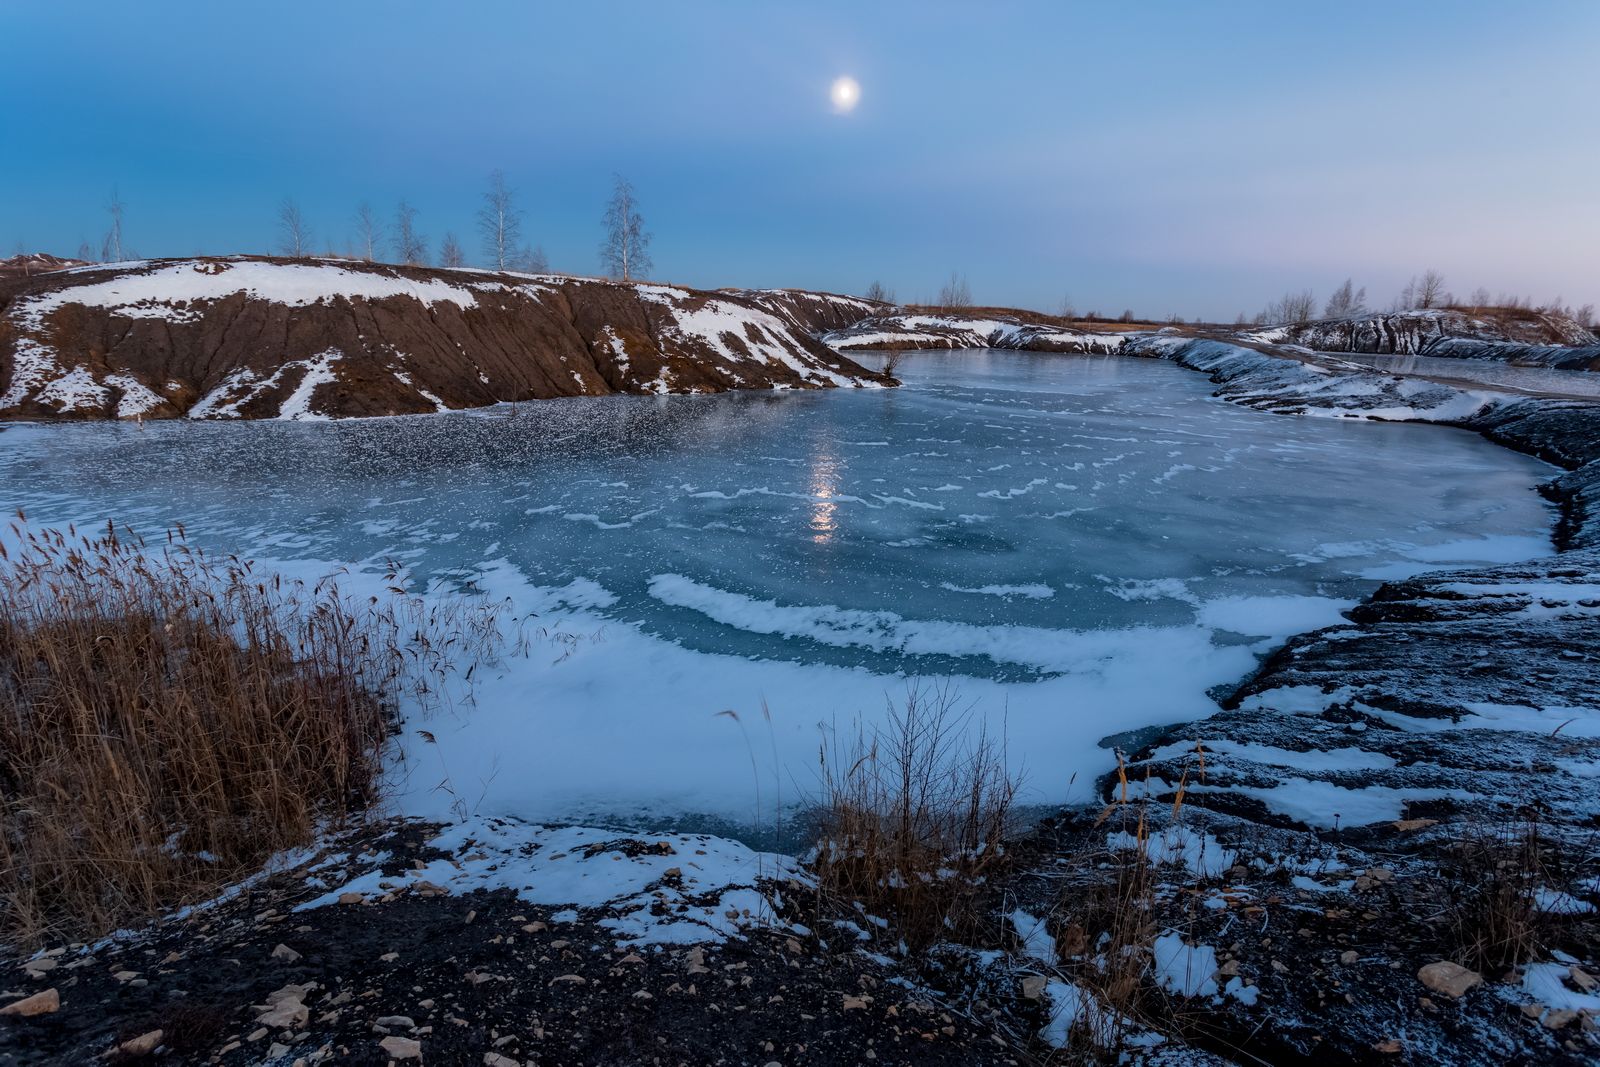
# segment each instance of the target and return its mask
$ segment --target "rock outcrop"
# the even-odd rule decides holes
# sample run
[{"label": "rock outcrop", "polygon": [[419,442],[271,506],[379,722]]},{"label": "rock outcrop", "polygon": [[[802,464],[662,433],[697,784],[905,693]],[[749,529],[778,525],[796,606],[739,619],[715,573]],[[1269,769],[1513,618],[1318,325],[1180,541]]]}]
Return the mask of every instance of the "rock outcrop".
[{"label": "rock outcrop", "polygon": [[[1511,353],[1517,348],[1563,346],[1568,348],[1594,346],[1600,343],[1590,330],[1563,315],[1515,309],[1497,309],[1480,314],[1449,308],[1426,309],[1279,325],[1245,332],[1245,339],[1266,343],[1290,344],[1318,351],[1375,354],[1416,354],[1462,356],[1469,349],[1441,347],[1441,341],[1479,342],[1483,347],[1471,346],[1476,358],[1515,358]],[[1506,345],[1503,355],[1491,355],[1499,345]]]},{"label": "rock outcrop", "polygon": [[387,266],[348,261],[239,257],[147,262],[78,268],[0,281],[0,417],[62,419],[125,418],[323,418],[431,412],[522,400],[618,393],[693,393],[745,388],[812,388],[885,384],[889,381],[816,341],[811,331],[863,312],[859,300],[785,291],[719,292],[558,276]]}]

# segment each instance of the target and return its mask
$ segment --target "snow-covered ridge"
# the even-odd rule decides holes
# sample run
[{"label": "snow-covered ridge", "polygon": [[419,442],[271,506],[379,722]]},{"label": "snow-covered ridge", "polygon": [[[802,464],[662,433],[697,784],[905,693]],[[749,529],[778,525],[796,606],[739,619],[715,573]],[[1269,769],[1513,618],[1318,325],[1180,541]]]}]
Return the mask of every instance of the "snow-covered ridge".
[{"label": "snow-covered ridge", "polygon": [[27,328],[38,329],[48,313],[68,303],[117,310],[127,317],[150,318],[182,318],[187,312],[180,306],[202,301],[215,301],[239,294],[293,306],[303,306],[334,298],[371,300],[406,296],[428,304],[446,300],[463,308],[476,306],[473,291],[434,279],[421,280],[367,271],[354,271],[329,264],[272,263],[257,261],[187,261],[164,266],[148,273],[124,273],[102,282],[60,289],[21,301],[12,316]]},{"label": "snow-covered ridge", "polygon": [[980,348],[1110,354],[1120,350],[1126,335],[1113,332],[1090,332],[1045,322],[1025,322],[1019,317],[954,314],[892,313],[875,315],[847,327],[826,333],[822,340],[839,351],[899,348]]},{"label": "snow-covered ridge", "polygon": [[[1245,331],[1240,336],[1245,340],[1270,344],[1289,344],[1318,351],[1381,354],[1460,355],[1437,347],[1445,340],[1479,342],[1491,345],[1585,347],[1600,343],[1592,332],[1564,316],[1543,313],[1493,314],[1474,315],[1462,310],[1433,308],[1286,324]],[[1494,356],[1490,347],[1476,358],[1516,358]]]},{"label": "snow-covered ridge", "polygon": [[814,340],[811,320],[858,316],[867,304],[846,298],[781,291],[744,294],[551,275],[389,266],[337,260],[286,261],[254,257],[103,264],[16,280],[3,314],[11,340],[0,352],[0,418],[324,418],[432,412],[531,399],[616,393],[698,393],[740,388],[815,388],[878,385],[881,378]]},{"label": "snow-covered ridge", "polygon": [[1511,397],[1491,390],[1469,390],[1383,372],[1326,357],[1316,362],[1274,355],[1222,341],[1161,334],[1132,337],[1122,350],[1126,354],[1170,359],[1186,367],[1206,373],[1220,386],[1217,395],[1253,408],[1287,413],[1393,421],[1462,422],[1485,414]]}]

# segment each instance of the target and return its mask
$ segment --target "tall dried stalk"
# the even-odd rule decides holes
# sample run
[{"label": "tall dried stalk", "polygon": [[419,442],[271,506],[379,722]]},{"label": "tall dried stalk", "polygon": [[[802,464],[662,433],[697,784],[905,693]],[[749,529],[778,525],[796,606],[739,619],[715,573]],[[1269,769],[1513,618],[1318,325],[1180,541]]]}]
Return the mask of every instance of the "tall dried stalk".
[{"label": "tall dried stalk", "polygon": [[815,865],[823,891],[859,904],[876,917],[886,919],[911,947],[923,947],[943,937],[960,937],[976,919],[973,903],[986,877],[1003,863],[1017,785],[1007,769],[1004,746],[982,727],[970,732],[971,710],[958,708],[953,687],[912,685],[903,704],[890,706],[887,725],[870,733],[859,730],[842,748],[821,751],[823,828]]},{"label": "tall dried stalk", "polygon": [[309,585],[258,573],[248,561],[209,558],[174,530],[162,545],[150,547],[110,524],[98,535],[30,527],[12,524],[9,553],[0,540],[0,937],[25,943],[55,933],[87,936],[203,895],[251,870],[272,852],[309,841],[319,824],[347,816],[374,800],[392,713],[403,692],[426,704],[441,699],[453,667],[486,653],[499,638],[497,612],[433,608],[411,597],[348,598],[331,578]]}]

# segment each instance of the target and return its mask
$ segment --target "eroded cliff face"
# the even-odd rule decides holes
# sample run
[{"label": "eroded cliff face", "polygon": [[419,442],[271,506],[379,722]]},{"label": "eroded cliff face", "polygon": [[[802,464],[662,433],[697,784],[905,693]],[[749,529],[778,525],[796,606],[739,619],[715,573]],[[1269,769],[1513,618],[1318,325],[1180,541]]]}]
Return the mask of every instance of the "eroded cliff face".
[{"label": "eroded cliff face", "polygon": [[[1597,345],[1596,335],[1567,317],[1540,312],[1501,309],[1478,315],[1455,309],[1416,309],[1410,311],[1280,325],[1246,332],[1243,336],[1257,342],[1291,344],[1319,351],[1391,354],[1467,355],[1467,349],[1440,350],[1441,342],[1474,342],[1485,345],[1585,347]],[[1476,350],[1474,358],[1512,358],[1490,354],[1492,347]]]},{"label": "eroded cliff face", "polygon": [[123,418],[318,418],[420,413],[534,399],[605,394],[718,392],[738,388],[820,388],[886,384],[886,379],[840,355],[810,336],[822,324],[861,313],[853,300],[787,291],[720,292],[559,276],[391,266],[345,261],[238,257],[112,264],[0,281],[0,417],[66,419]]}]

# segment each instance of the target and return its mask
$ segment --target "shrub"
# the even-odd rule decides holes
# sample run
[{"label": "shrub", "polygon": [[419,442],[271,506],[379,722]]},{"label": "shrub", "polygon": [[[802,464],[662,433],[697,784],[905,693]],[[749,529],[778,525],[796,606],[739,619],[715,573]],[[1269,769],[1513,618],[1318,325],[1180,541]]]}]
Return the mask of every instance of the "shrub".
[{"label": "shrub", "polygon": [[822,831],[814,863],[822,890],[860,905],[873,915],[888,920],[911,948],[922,948],[944,937],[961,937],[976,921],[975,901],[987,877],[1005,863],[1005,843],[1018,784],[1008,771],[1003,743],[995,741],[984,726],[971,731],[972,708],[959,708],[953,687],[913,684],[902,705],[890,704],[887,725],[869,732],[860,730],[842,748],[822,752]]},{"label": "shrub", "polygon": [[247,873],[274,851],[308,842],[322,823],[347,817],[375,799],[389,723],[402,690],[436,699],[458,653],[480,654],[498,635],[493,612],[458,612],[446,625],[418,600],[345,597],[331,578],[309,585],[258,573],[249,561],[209,558],[175,530],[156,551],[111,524],[98,536],[30,528],[14,523],[10,553],[0,543],[0,936],[25,943],[52,934],[90,935],[206,895]]}]

